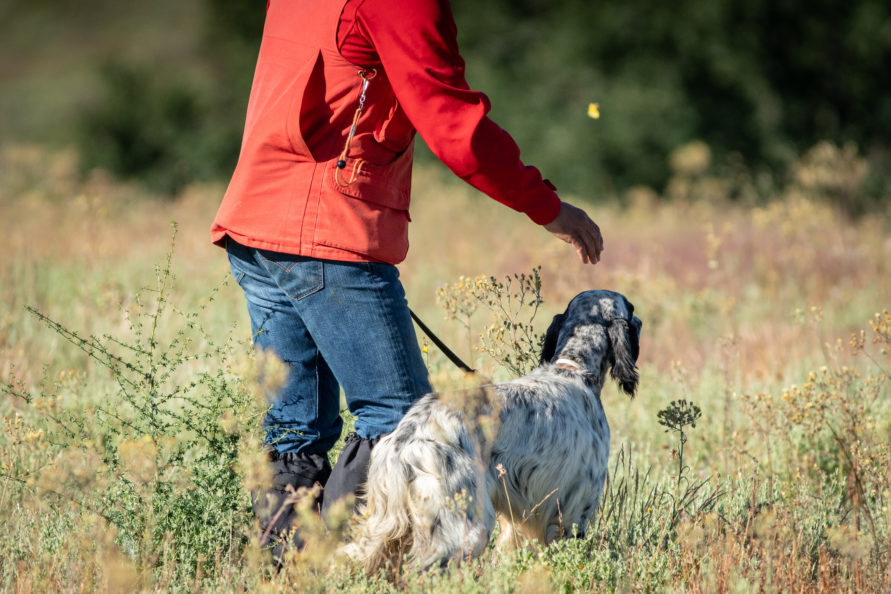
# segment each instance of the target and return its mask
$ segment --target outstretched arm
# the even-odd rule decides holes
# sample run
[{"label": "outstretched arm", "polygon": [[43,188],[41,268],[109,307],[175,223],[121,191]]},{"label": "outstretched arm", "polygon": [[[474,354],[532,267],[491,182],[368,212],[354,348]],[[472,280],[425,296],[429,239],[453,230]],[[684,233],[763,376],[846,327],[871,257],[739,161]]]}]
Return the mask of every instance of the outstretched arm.
[{"label": "outstretched arm", "polygon": [[525,214],[559,238],[575,246],[582,263],[597,263],[603,248],[603,240],[598,227],[582,210],[560,200],[553,185],[542,177],[539,170],[522,162],[519,149],[511,137],[488,117],[490,105],[486,95],[469,88],[464,75],[464,62],[458,51],[455,23],[447,0],[362,0],[357,15],[356,29],[374,47],[402,109],[433,152],[458,176],[496,200]]}]

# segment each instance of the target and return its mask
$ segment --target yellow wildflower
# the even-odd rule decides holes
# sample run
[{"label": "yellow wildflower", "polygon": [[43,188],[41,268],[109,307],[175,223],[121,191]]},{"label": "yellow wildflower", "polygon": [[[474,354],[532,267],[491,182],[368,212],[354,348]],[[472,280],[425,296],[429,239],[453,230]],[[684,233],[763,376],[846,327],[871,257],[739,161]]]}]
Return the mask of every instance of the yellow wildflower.
[{"label": "yellow wildflower", "polygon": [[42,429],[38,430],[30,429],[29,427],[23,441],[29,442],[42,440],[44,437],[44,432]]}]

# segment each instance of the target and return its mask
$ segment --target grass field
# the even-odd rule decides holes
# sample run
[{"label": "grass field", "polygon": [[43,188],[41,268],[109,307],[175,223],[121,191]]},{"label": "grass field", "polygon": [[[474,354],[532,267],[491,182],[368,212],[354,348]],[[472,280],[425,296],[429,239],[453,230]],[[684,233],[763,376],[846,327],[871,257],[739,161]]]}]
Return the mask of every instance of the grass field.
[{"label": "grass field", "polygon": [[[826,195],[851,191],[843,170],[798,171],[766,200],[727,200],[729,182],[681,167],[665,198],[643,189],[631,192],[625,207],[602,201],[586,205],[605,233],[606,249],[601,265],[583,268],[569,249],[533,224],[432,169],[415,172],[411,256],[400,268],[410,302],[436,331],[491,378],[510,375],[477,348],[492,323],[486,308],[448,321],[436,292],[446,285],[459,297],[463,279],[526,273],[541,265],[543,306],[533,323],[538,332],[581,290],[606,287],[628,295],[643,323],[638,397],[629,401],[610,384],[602,397],[612,431],[611,473],[601,510],[585,539],[499,552],[442,572],[403,576],[396,585],[367,577],[334,555],[339,537],[307,518],[308,547],[280,573],[272,573],[255,546],[247,489],[255,481],[262,399],[250,378],[271,373],[274,362],[253,360],[244,298],[229,279],[225,253],[208,244],[208,229],[223,187],[196,185],[175,198],[155,197],[98,173],[80,180],[73,155],[17,145],[0,153],[0,249],[0,399],[4,425],[0,440],[0,589],[7,591],[251,591],[568,592],[587,591],[796,592],[880,592],[891,583],[891,313],[891,210],[851,221],[828,206]],[[426,353],[438,389],[449,389],[459,380],[433,346]],[[694,427],[679,417],[682,400],[702,409]],[[675,411],[673,427],[660,424],[659,411]]]}]

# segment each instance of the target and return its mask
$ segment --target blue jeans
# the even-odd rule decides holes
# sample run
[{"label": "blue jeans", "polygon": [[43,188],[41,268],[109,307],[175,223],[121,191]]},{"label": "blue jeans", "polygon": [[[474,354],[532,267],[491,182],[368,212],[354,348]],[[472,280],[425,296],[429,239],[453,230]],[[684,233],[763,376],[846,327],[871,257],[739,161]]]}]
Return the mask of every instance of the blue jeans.
[{"label": "blue jeans", "polygon": [[246,247],[228,238],[227,249],[232,272],[246,295],[255,347],[271,350],[291,368],[286,384],[272,404],[265,419],[266,442],[280,452],[326,453],[341,435],[340,390],[342,385],[349,411],[356,416],[355,429],[360,438],[371,439],[393,430],[414,401],[431,391],[426,368],[418,344],[396,266],[380,263],[321,260]]}]

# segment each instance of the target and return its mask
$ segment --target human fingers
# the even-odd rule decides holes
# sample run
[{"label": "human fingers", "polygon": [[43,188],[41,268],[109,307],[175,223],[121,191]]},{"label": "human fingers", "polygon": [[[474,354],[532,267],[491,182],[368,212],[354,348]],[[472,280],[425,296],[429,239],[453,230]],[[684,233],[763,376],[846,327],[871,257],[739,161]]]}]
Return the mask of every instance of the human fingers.
[{"label": "human fingers", "polygon": [[595,257],[598,262],[604,249],[604,242],[602,234],[598,225],[591,220],[591,234],[593,239],[593,243],[595,251]]},{"label": "human fingers", "polygon": [[575,239],[571,242],[575,248],[577,254],[580,262],[583,264],[586,264],[590,262],[586,247],[581,241]]},{"label": "human fingers", "polygon": [[586,213],[582,213],[583,217],[580,221],[578,232],[579,242],[584,248],[586,263],[590,263],[595,264],[599,262],[603,248],[603,240],[599,228],[594,221],[589,218]]},{"label": "human fingers", "polygon": [[582,261],[585,264],[589,263],[596,264],[599,258],[596,251],[594,238],[590,234],[587,229],[582,228],[576,235],[576,240]]}]

